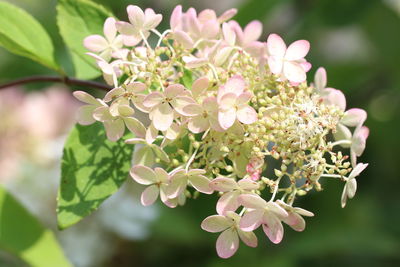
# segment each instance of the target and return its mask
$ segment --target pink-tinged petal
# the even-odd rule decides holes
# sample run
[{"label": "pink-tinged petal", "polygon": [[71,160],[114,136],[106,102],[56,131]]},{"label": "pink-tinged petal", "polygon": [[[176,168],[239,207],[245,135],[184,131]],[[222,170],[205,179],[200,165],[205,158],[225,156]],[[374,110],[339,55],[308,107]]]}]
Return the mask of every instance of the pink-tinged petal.
[{"label": "pink-tinged petal", "polygon": [[179,5],[175,7],[171,15],[170,22],[170,26],[172,30],[175,30],[176,28],[181,27],[182,17],[182,7],[183,6]]},{"label": "pink-tinged petal", "polygon": [[151,110],[151,108],[145,107],[143,104],[144,100],[146,97],[146,95],[142,94],[136,94],[131,100],[135,107],[139,110],[145,113],[149,113]]},{"label": "pink-tinged petal", "polygon": [[136,46],[138,44],[142,41],[142,37],[139,35],[129,36],[131,35],[122,35],[123,44],[127,46]]},{"label": "pink-tinged petal", "polygon": [[182,110],[186,116],[197,116],[202,115],[203,111],[203,109],[199,104],[195,104],[191,103],[193,104],[189,104],[185,106],[184,106]]},{"label": "pink-tinged petal", "polygon": [[285,54],[286,50],[286,45],[282,38],[279,35],[275,34],[270,34],[267,40],[267,46],[268,54],[277,58],[278,59],[282,60]]},{"label": "pink-tinged petal", "polygon": [[135,118],[129,117],[125,118],[124,119],[125,124],[129,131],[130,131],[136,135],[138,137],[144,138],[146,134],[146,130],[144,126],[140,121]]},{"label": "pink-tinged petal", "polygon": [[299,40],[294,42],[287,48],[285,56],[285,59],[290,61],[299,60],[305,57],[309,51],[310,47],[310,43],[308,41],[304,40]]},{"label": "pink-tinged petal", "polygon": [[204,99],[202,105],[205,111],[206,109],[207,113],[214,115],[216,115],[218,111],[218,105],[217,98],[213,96],[212,97],[208,97]]},{"label": "pink-tinged petal", "polygon": [[132,167],[130,171],[130,174],[133,179],[138,183],[144,185],[149,185],[158,182],[157,176],[156,175],[154,171],[150,168],[146,166],[141,165],[137,165],[133,167]]},{"label": "pink-tinged petal", "polygon": [[210,20],[215,20],[217,19],[215,11],[211,9],[203,9],[198,15],[198,19],[201,24],[203,24]]},{"label": "pink-tinged petal", "polygon": [[125,127],[124,123],[122,119],[116,119],[118,120],[109,121],[105,121],[104,124],[106,132],[107,137],[109,140],[114,142],[118,140],[124,135]]},{"label": "pink-tinged petal", "polygon": [[139,93],[145,91],[147,87],[144,83],[138,82],[133,82],[126,85],[126,89],[128,92],[135,93]]},{"label": "pink-tinged petal", "polygon": [[202,25],[201,32],[201,36],[206,39],[212,39],[216,38],[220,31],[220,26],[217,20],[209,20]]},{"label": "pink-tinged petal", "polygon": [[347,183],[347,195],[349,199],[350,197],[350,199],[354,197],[357,189],[357,183],[356,179],[349,179]]},{"label": "pink-tinged petal", "polygon": [[181,44],[182,44],[184,48],[188,49],[192,49],[194,45],[194,41],[192,39],[186,32],[179,30],[175,30],[173,35],[175,40]]},{"label": "pink-tinged petal", "polygon": [[206,231],[212,233],[221,232],[232,226],[232,221],[221,215],[213,215],[204,219],[201,224],[201,228]]},{"label": "pink-tinged petal", "polygon": [[209,127],[210,129],[210,124],[208,120],[202,116],[196,116],[192,118],[191,118],[188,123],[188,128],[191,132],[196,133],[200,133],[206,131]]},{"label": "pink-tinged petal", "polygon": [[250,179],[242,179],[238,181],[238,186],[244,190],[255,190],[259,188],[259,184],[257,182],[253,181]]},{"label": "pink-tinged petal", "polygon": [[146,131],[145,138],[145,139],[148,144],[152,144],[154,142],[158,135],[158,130],[152,125],[154,124],[151,124]]},{"label": "pink-tinged petal", "polygon": [[175,175],[171,177],[171,182],[168,186],[166,192],[167,196],[170,198],[175,198],[177,197],[185,191],[187,186],[187,178],[185,175],[181,176],[175,176]]},{"label": "pink-tinged petal", "polygon": [[214,179],[210,182],[210,187],[214,190],[222,192],[226,192],[234,190],[239,188],[237,184],[234,180],[230,178],[219,177]]},{"label": "pink-tinged petal", "polygon": [[233,108],[225,111],[220,111],[218,114],[218,120],[221,127],[225,130],[231,127],[234,123],[236,119],[236,110]]},{"label": "pink-tinged petal", "polygon": [[99,35],[92,35],[87,37],[86,37],[83,42],[85,48],[93,52],[100,52],[106,49],[109,45],[106,39],[103,37]]},{"label": "pink-tinged petal", "polygon": [[247,25],[244,30],[244,42],[247,44],[251,42],[255,41],[259,39],[262,33],[262,23],[259,21],[255,20],[253,21],[252,21],[248,24]]},{"label": "pink-tinged petal", "polygon": [[219,257],[224,258],[228,258],[234,255],[236,252],[239,246],[239,239],[236,230],[232,228],[230,228],[221,233],[217,240],[216,245],[217,253]]},{"label": "pink-tinged petal", "polygon": [[167,163],[171,161],[170,160],[168,154],[166,154],[166,152],[158,146],[153,144],[151,146],[155,155],[163,161]]},{"label": "pink-tinged petal", "polygon": [[267,213],[264,216],[264,221],[263,228],[264,232],[270,240],[272,243],[276,244],[280,243],[283,238],[284,231],[283,226],[280,220],[275,216],[271,214]]},{"label": "pink-tinged petal", "polygon": [[300,215],[309,217],[313,217],[314,215],[315,214],[307,210],[301,208],[295,207],[294,210],[294,212],[298,213]]},{"label": "pink-tinged petal", "polygon": [[79,100],[80,101],[89,104],[95,105],[99,105],[99,102],[94,97],[87,93],[82,91],[75,91],[74,93],[73,91],[73,96]]},{"label": "pink-tinged petal", "polygon": [[246,231],[246,232],[253,231],[259,227],[261,225],[263,216],[264,214],[264,210],[260,209],[254,209],[256,210],[251,210],[246,212],[241,219],[239,225],[241,230]]},{"label": "pink-tinged petal", "polygon": [[183,56],[182,58],[185,63],[185,66],[190,69],[195,68],[201,67],[202,66],[208,63],[208,59],[204,58],[199,58],[188,56]]},{"label": "pink-tinged petal", "polygon": [[336,105],[338,107],[343,111],[346,109],[346,99],[343,93],[339,90],[331,88],[326,88],[325,91],[329,93],[324,98],[325,103],[332,105]]},{"label": "pink-tinged petal", "polygon": [[151,205],[157,200],[159,193],[159,189],[157,185],[151,185],[145,189],[141,195],[141,202],[143,206],[147,206]]},{"label": "pink-tinged petal", "polygon": [[169,85],[165,90],[165,96],[169,98],[175,98],[177,96],[181,95],[185,89],[185,87],[183,85],[179,84],[172,84],[174,85]]},{"label": "pink-tinged petal", "polygon": [[285,76],[289,81],[297,83],[300,83],[306,80],[306,74],[303,68],[298,64],[299,63],[286,61],[283,65],[283,72]]},{"label": "pink-tinged petal", "polygon": [[193,95],[195,98],[199,96],[208,89],[209,85],[209,79],[205,76],[203,77],[201,77],[194,81],[192,85],[192,89],[191,91]]},{"label": "pink-tinged petal", "polygon": [[189,175],[189,180],[192,186],[198,191],[205,194],[211,194],[213,193],[213,189],[210,188],[209,183],[210,185],[210,180],[204,176],[202,175],[191,175],[190,177]]},{"label": "pink-tinged petal", "polygon": [[147,15],[143,27],[145,30],[150,30],[155,28],[159,25],[162,20],[162,15],[160,14],[156,14],[149,17]]},{"label": "pink-tinged petal", "polygon": [[241,105],[237,111],[237,116],[238,120],[244,124],[251,124],[257,121],[257,113],[253,108],[248,105]]},{"label": "pink-tinged petal", "polygon": [[222,31],[223,33],[224,39],[230,46],[234,46],[234,45],[236,41],[236,35],[234,31],[228,23],[223,23],[222,27]]},{"label": "pink-tinged petal", "polygon": [[269,56],[268,59],[268,64],[270,71],[274,74],[281,74],[281,73],[283,69],[283,61],[282,59],[275,56]]},{"label": "pink-tinged petal", "polygon": [[201,26],[196,16],[196,13],[194,12],[187,12],[186,15],[187,21],[187,25],[190,33],[197,37],[200,37],[201,31]]},{"label": "pink-tinged petal", "polygon": [[115,118],[113,117],[112,117],[109,111],[109,107],[103,106],[99,107],[97,107],[93,112],[93,118],[98,121],[104,122],[109,120],[113,120]]},{"label": "pink-tinged petal", "polygon": [[219,100],[219,106],[220,110],[225,111],[225,110],[229,110],[235,107],[238,96],[236,94],[228,92],[221,96]]},{"label": "pink-tinged petal", "polygon": [[94,109],[96,108],[95,106],[91,105],[86,105],[82,106],[78,109],[77,118],[79,124],[84,125],[89,125],[95,122],[96,121],[93,116]]},{"label": "pink-tinged petal", "polygon": [[369,130],[366,126],[362,126],[362,127],[356,129],[355,131],[352,139],[351,150],[355,152],[356,156],[361,156],[365,149],[366,145],[366,139],[367,139],[369,134]]},{"label": "pink-tinged petal", "polygon": [[170,139],[168,140],[173,140],[177,139],[180,133],[182,128],[176,123],[172,123],[171,127],[167,129],[164,133],[165,138]]},{"label": "pink-tinged petal", "polygon": [[233,8],[231,9],[230,9],[226,11],[220,16],[219,15],[218,20],[221,24],[222,23],[230,19],[237,14],[237,9]]},{"label": "pink-tinged petal", "polygon": [[219,124],[218,118],[214,117],[209,117],[209,122],[212,129],[219,132],[223,132],[225,129],[221,127],[220,122]]},{"label": "pink-tinged petal", "polygon": [[300,61],[299,63],[301,67],[302,67],[305,72],[307,72],[312,68],[312,64],[310,62],[304,61]]},{"label": "pink-tinged petal", "polygon": [[350,173],[349,178],[349,179],[353,179],[359,175],[368,165],[369,164],[358,163],[354,168],[352,172]]},{"label": "pink-tinged petal", "polygon": [[128,117],[133,115],[134,113],[134,109],[128,105],[120,104],[116,106],[118,106],[118,114],[122,117]]},{"label": "pink-tinged petal", "polygon": [[123,88],[119,87],[115,88],[114,88],[108,92],[107,93],[103,99],[105,102],[109,102],[115,99],[115,98],[120,96],[125,93],[125,90]]},{"label": "pink-tinged petal", "polygon": [[238,201],[238,197],[240,194],[240,192],[236,191],[232,191],[234,192],[228,192],[221,196],[217,203],[216,208],[218,214],[224,214],[228,211],[236,211],[236,210],[240,205]]},{"label": "pink-tinged petal", "polygon": [[184,108],[189,105],[197,103],[190,97],[184,96],[176,96],[171,102],[171,104],[175,110],[176,111],[180,114],[184,116],[192,116],[192,113],[186,113]]},{"label": "pink-tinged petal", "polygon": [[276,203],[274,202],[267,202],[267,206],[268,210],[272,212],[280,218],[284,218],[288,216],[288,214],[286,210]]},{"label": "pink-tinged petal", "polygon": [[[351,140],[352,136],[352,134],[350,130],[345,126],[339,123],[336,127],[336,132],[332,135],[334,135],[334,139],[337,141],[342,140]],[[350,145],[348,144],[341,144],[341,146],[345,148],[350,147]]]},{"label": "pink-tinged petal", "polygon": [[325,88],[327,84],[327,76],[325,68],[322,67],[318,68],[318,69],[315,74],[314,80],[316,89],[320,92],[325,89]]},{"label": "pink-tinged petal", "polygon": [[134,5],[130,5],[127,7],[127,11],[129,20],[137,30],[143,27],[145,21],[145,17],[144,13],[140,7]]},{"label": "pink-tinged petal", "polygon": [[164,95],[160,92],[152,92],[151,94],[147,95],[143,101],[143,105],[148,108],[152,108],[160,104],[164,98]]},{"label": "pink-tinged petal", "polygon": [[249,232],[241,231],[240,229],[238,230],[237,231],[240,238],[247,246],[252,247],[257,247],[258,243],[257,237],[253,232]]},{"label": "pink-tinged petal", "polygon": [[242,93],[238,96],[237,101],[237,105],[240,105],[245,104],[250,101],[253,96],[253,94],[249,91],[247,91]]},{"label": "pink-tinged petal", "polygon": [[155,173],[157,177],[157,181],[160,182],[165,183],[169,181],[169,174],[162,168],[156,167],[154,170]]},{"label": "pink-tinged petal", "polygon": [[347,126],[351,127],[355,127],[363,124],[367,118],[367,114],[365,110],[357,108],[352,108],[345,112],[345,113],[342,119],[341,118],[341,123]]},{"label": "pink-tinged petal", "polygon": [[296,231],[300,232],[304,230],[306,225],[305,221],[299,214],[292,212],[290,212],[288,217],[284,218],[283,221],[284,222],[290,226],[290,227]]},{"label": "pink-tinged petal", "polygon": [[107,18],[104,24],[103,31],[105,36],[109,42],[111,42],[115,39],[117,32],[116,25],[116,21],[114,18],[110,17],[108,18]]},{"label": "pink-tinged petal", "polygon": [[238,200],[240,204],[247,208],[256,209],[263,209],[266,207],[267,203],[266,201],[257,195],[251,194],[243,194],[239,196]]},{"label": "pink-tinged petal", "polygon": [[136,28],[131,24],[126,22],[121,21],[117,21],[115,25],[119,33],[120,33],[125,36],[137,36],[138,34],[138,32]]},{"label": "pink-tinged petal", "polygon": [[246,84],[242,76],[238,75],[235,75],[229,79],[223,87],[219,88],[218,93],[218,94],[233,93],[238,96],[245,90],[246,86]]}]

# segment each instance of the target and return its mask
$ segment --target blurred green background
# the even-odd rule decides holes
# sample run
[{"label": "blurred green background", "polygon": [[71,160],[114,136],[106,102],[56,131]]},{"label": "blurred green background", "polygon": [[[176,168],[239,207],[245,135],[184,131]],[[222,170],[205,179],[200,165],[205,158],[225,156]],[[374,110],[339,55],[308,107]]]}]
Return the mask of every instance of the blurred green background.
[{"label": "blurred green background", "polygon": [[[215,242],[218,235],[205,232],[200,229],[200,222],[207,216],[215,213],[215,203],[217,199],[200,196],[197,200],[190,200],[184,207],[173,209],[162,207],[156,208],[157,218],[149,223],[146,237],[136,240],[113,234],[108,241],[112,247],[112,253],[100,263],[78,264],[69,253],[70,261],[79,266],[275,266],[400,266],[400,193],[399,157],[400,145],[399,139],[400,93],[400,1],[394,0],[215,0],[172,1],[168,0],[117,1],[101,0],[97,2],[111,9],[118,18],[126,19],[125,7],[129,4],[137,4],[143,8],[150,7],[163,14],[164,20],[158,29],[167,29],[169,20],[169,15],[176,4],[182,4],[185,9],[192,6],[199,10],[210,8],[217,10],[218,15],[228,8],[236,7],[239,11],[235,19],[243,26],[255,19],[262,20],[264,27],[263,41],[272,32],[280,34],[287,43],[300,39],[308,39],[311,43],[311,50],[307,58],[313,65],[307,80],[312,81],[315,70],[320,66],[325,66],[328,74],[328,86],[343,90],[347,98],[347,108],[358,107],[367,110],[369,116],[366,125],[371,129],[366,151],[359,161],[371,164],[358,179],[358,191],[355,198],[349,201],[345,209],[340,209],[340,196],[344,184],[333,181],[323,181],[324,191],[311,193],[299,201],[297,205],[314,212],[316,216],[307,220],[306,230],[302,233],[297,233],[286,227],[285,237],[281,244],[275,245],[269,242],[263,233],[259,232],[259,246],[255,250],[242,245],[236,255],[228,260],[218,259],[215,250]],[[71,70],[71,62],[57,30],[55,19],[55,0],[11,0],[12,3],[22,7],[36,17],[49,32],[55,43],[57,59]],[[0,49],[0,83],[28,75],[53,73],[29,60],[9,54],[5,49]],[[21,265],[3,251],[0,255],[0,266]],[[45,85],[29,86],[30,90],[41,90]],[[87,252],[96,255],[96,246]]]}]

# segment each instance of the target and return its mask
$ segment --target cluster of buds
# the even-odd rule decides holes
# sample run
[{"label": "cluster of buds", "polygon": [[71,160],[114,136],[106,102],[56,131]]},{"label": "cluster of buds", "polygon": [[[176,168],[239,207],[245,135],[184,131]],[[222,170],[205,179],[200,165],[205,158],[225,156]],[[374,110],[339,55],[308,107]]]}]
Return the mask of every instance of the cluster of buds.
[{"label": "cluster of buds", "polygon": [[[274,243],[280,243],[284,233],[283,222],[298,232],[305,229],[304,216],[314,216],[309,211],[293,206],[295,199],[306,194],[313,189],[320,191],[322,187],[320,180],[324,178],[335,178],[345,183],[341,204],[345,206],[347,198],[352,198],[356,190],[356,178],[367,165],[356,161],[364,150],[369,131],[363,124],[368,116],[362,109],[346,109],[346,99],[341,91],[327,87],[326,71],[321,67],[316,73],[314,83],[307,85],[306,76],[312,65],[305,59],[310,47],[308,40],[298,40],[287,46],[281,37],[271,33],[265,42],[259,40],[263,27],[259,21],[250,22],[243,30],[232,18],[237,12],[232,8],[218,17],[213,10],[204,10],[198,14],[193,7],[183,13],[181,5],[175,8],[170,19],[170,28],[162,33],[156,30],[163,17],[150,9],[143,10],[133,5],[127,7],[129,22],[118,21],[109,17],[104,24],[104,36],[94,35],[85,38],[84,44],[102,72],[106,82],[113,87],[102,99],[97,99],[79,90],[73,94],[84,103],[79,112],[79,122],[86,125],[98,121],[103,123],[109,140],[116,141],[123,136],[127,128],[136,137],[125,141],[126,145],[136,144],[132,169],[129,173],[135,181],[148,187],[142,192],[141,201],[143,205],[151,205],[160,197],[161,201],[170,208],[185,204],[186,198],[196,198],[200,193],[207,194],[217,193],[220,197],[216,205],[217,214],[205,218],[200,227],[209,232],[222,232],[217,241],[217,254],[226,259],[235,253],[241,240],[248,246],[257,247],[257,238],[253,231],[261,226],[267,237]],[[350,148],[349,156],[341,154],[340,147]]]}]

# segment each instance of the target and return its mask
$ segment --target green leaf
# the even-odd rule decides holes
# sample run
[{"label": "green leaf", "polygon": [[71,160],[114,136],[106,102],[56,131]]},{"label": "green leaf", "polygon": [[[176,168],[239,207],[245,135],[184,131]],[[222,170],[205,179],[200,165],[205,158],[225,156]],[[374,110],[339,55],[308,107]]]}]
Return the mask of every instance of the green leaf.
[{"label": "green leaf", "polygon": [[19,203],[4,188],[0,186],[0,247],[16,255],[26,262],[30,265],[36,267],[56,267],[72,266],[65,257],[52,231],[45,228]]},{"label": "green leaf", "polygon": [[189,69],[184,69],[183,71],[183,75],[180,79],[180,83],[184,85],[186,88],[190,89],[193,83],[193,76],[192,71],[188,70]]},{"label": "green leaf", "polygon": [[103,35],[103,26],[106,19],[113,16],[111,12],[110,12],[102,6],[87,0],[59,0],[57,7],[57,23],[62,37],[67,46],[70,50],[72,57],[73,64],[75,68],[75,77],[82,79],[90,79],[98,77],[100,73],[93,59],[84,53],[90,52],[83,46],[83,39],[89,35],[98,34]]},{"label": "green leaf", "polygon": [[52,42],[48,34],[39,22],[24,10],[9,3],[5,2],[0,2],[0,45],[12,53],[29,58],[45,66],[60,72],[60,68],[56,63],[53,55],[54,51]]},{"label": "green leaf", "polygon": [[70,134],[64,147],[61,170],[61,182],[58,195],[58,225],[60,229],[64,229],[76,223],[98,208],[102,202],[118,190],[128,176],[134,146],[125,144],[123,140],[116,142],[109,141],[106,137],[103,125],[98,122],[89,126],[84,126],[76,125]]}]

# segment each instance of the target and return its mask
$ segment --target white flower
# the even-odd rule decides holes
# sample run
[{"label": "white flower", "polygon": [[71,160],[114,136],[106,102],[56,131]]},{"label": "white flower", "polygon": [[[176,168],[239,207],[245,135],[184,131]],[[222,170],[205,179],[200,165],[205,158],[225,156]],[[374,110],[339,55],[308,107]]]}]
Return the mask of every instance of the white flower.
[{"label": "white flower", "polygon": [[368,164],[358,163],[347,178],[345,179],[346,183],[344,187],[341,199],[341,204],[342,208],[344,208],[348,197],[350,199],[353,198],[356,192],[357,188],[357,182],[355,178],[356,177],[368,166]]}]

